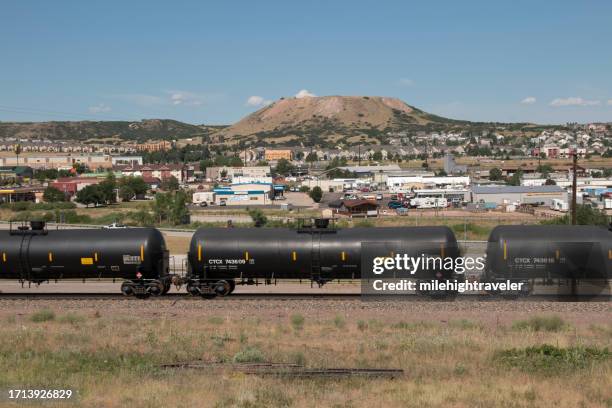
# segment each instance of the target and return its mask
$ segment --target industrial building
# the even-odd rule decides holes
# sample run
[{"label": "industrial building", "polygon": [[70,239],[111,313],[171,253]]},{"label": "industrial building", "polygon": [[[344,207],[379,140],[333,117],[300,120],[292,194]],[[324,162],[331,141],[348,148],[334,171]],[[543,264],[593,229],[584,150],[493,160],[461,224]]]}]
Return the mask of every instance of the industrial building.
[{"label": "industrial building", "polygon": [[0,157],[0,166],[28,166],[34,169],[69,169],[78,164],[84,165],[93,170],[100,169],[108,169],[112,168],[112,156],[108,155],[74,154],[59,155],[55,154],[42,154],[38,155],[22,155],[17,158],[17,156]]},{"label": "industrial building", "polygon": [[230,186],[215,188],[214,190],[214,201],[216,205],[241,205],[245,206],[252,205],[267,205],[272,204],[274,193],[274,186],[270,183],[245,183],[243,184],[234,184]]},{"label": "industrial building", "polygon": [[452,186],[460,186],[465,187],[470,185],[470,176],[452,176],[432,177],[417,175],[419,176],[397,176],[389,175],[386,181],[387,187],[390,192],[395,193],[407,192],[414,189],[433,188]]},{"label": "industrial building", "polygon": [[449,202],[455,204],[459,204],[466,203],[470,201],[470,189],[465,189],[448,188],[444,189],[417,189],[413,191],[415,198],[445,198]]},{"label": "industrial building", "polygon": [[370,178],[373,182],[378,183],[385,183],[389,174],[393,172],[401,171],[401,169],[396,163],[391,165],[369,166],[347,166],[339,167],[339,169],[351,172],[358,178]]},{"label": "industrial building", "polygon": [[549,186],[472,186],[471,202],[476,203],[494,203],[498,205],[518,203],[521,204],[526,204],[546,206],[551,206],[554,199],[560,200],[566,202],[568,201],[568,192],[559,186],[551,185]]},{"label": "industrial building", "polygon": [[222,178],[227,178],[231,180],[237,177],[247,177],[257,179],[270,178],[271,174],[271,167],[269,166],[236,167],[226,166],[207,167],[205,175],[206,179],[214,180]]}]

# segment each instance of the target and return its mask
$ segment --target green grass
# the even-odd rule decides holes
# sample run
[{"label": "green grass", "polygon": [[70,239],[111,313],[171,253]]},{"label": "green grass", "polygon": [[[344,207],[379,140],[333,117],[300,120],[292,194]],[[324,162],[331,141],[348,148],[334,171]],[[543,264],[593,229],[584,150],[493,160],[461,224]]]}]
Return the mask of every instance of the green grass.
[{"label": "green grass", "polygon": [[61,323],[65,323],[74,325],[78,325],[82,323],[86,320],[84,316],[79,315],[71,313],[68,313],[68,314],[60,316],[57,320]]},{"label": "green grass", "polygon": [[553,374],[561,371],[566,372],[590,367],[595,363],[604,361],[610,358],[612,355],[607,348],[588,347],[578,346],[562,348],[546,344],[537,346],[533,346],[520,349],[515,348],[497,352],[494,356],[494,360],[502,365],[520,369],[520,370],[531,373],[538,372]]},{"label": "green grass", "polygon": [[561,317],[557,316],[535,316],[529,319],[518,321],[513,323],[512,328],[514,330],[529,330],[538,332],[540,331],[553,332],[557,332],[568,329],[569,325],[565,323]]},{"label": "green grass", "polygon": [[42,322],[51,321],[55,319],[55,314],[52,310],[48,309],[43,309],[37,312],[36,312],[30,316],[30,320],[33,322]]},{"label": "green grass", "polygon": [[265,361],[265,357],[263,353],[259,349],[255,347],[246,347],[234,355],[232,361],[235,363],[257,363]]},{"label": "green grass", "polygon": [[303,315],[299,314],[295,314],[291,316],[291,323],[293,327],[296,331],[298,330],[302,330],[304,325],[305,319]]}]

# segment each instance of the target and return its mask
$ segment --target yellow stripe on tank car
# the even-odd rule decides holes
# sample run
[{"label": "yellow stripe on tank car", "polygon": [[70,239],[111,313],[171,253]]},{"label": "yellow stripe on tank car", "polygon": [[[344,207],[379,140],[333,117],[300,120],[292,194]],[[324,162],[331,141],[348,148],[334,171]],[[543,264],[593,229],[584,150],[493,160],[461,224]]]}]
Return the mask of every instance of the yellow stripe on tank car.
[{"label": "yellow stripe on tank car", "polygon": [[49,262],[53,262],[53,254],[54,253],[50,252],[48,254],[48,260]]},{"label": "yellow stripe on tank car", "polygon": [[346,261],[346,252],[342,251],[341,254],[341,259],[342,261]]},{"label": "yellow stripe on tank car", "polygon": [[3,257],[3,262],[7,262],[7,256],[6,252],[3,252],[2,259]]},{"label": "yellow stripe on tank car", "polygon": [[249,255],[248,251],[245,251],[244,257],[247,262],[249,259]]},{"label": "yellow stripe on tank car", "polygon": [[144,261],[144,245],[143,243],[140,247],[140,258],[141,262]]},{"label": "yellow stripe on tank car", "polygon": [[556,260],[559,260],[560,256],[560,251],[558,248],[555,252],[555,256]]},{"label": "yellow stripe on tank car", "polygon": [[200,244],[198,244],[198,261],[202,261],[202,245]]},{"label": "yellow stripe on tank car", "polygon": [[96,251],[94,254],[94,261],[97,262],[98,260],[98,254]]},{"label": "yellow stripe on tank car", "polygon": [[440,247],[440,254],[441,258],[444,258],[445,256],[445,248],[444,244],[441,244]]},{"label": "yellow stripe on tank car", "polygon": [[292,261],[296,261],[297,259],[297,255],[296,251],[292,251]]},{"label": "yellow stripe on tank car", "polygon": [[503,259],[506,260],[507,260],[507,241],[504,241],[503,246]]},{"label": "yellow stripe on tank car", "polygon": [[612,249],[609,249],[608,254],[609,261],[610,260],[612,260]]}]

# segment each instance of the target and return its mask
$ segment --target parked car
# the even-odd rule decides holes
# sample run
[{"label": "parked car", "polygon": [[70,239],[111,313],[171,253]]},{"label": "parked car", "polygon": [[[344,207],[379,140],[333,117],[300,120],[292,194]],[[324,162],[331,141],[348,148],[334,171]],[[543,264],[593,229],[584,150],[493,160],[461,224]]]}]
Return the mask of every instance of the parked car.
[{"label": "parked car", "polygon": [[128,226],[123,224],[117,223],[116,222],[105,226],[103,226],[103,229],[123,229],[128,228]]},{"label": "parked car", "polygon": [[376,195],[376,200],[383,200],[383,194],[379,193],[377,194]]},{"label": "parked car", "polygon": [[398,195],[396,194],[392,194],[390,198],[393,201],[397,201],[398,199]]},{"label": "parked car", "polygon": [[403,206],[401,202],[397,201],[391,201],[388,203],[388,207],[391,209],[395,209],[402,208]]},{"label": "parked car", "polygon": [[209,205],[204,201],[203,201],[198,204],[200,208],[201,207],[206,207]]},{"label": "parked car", "polygon": [[370,192],[370,188],[366,187],[365,187],[361,189],[361,192]]}]

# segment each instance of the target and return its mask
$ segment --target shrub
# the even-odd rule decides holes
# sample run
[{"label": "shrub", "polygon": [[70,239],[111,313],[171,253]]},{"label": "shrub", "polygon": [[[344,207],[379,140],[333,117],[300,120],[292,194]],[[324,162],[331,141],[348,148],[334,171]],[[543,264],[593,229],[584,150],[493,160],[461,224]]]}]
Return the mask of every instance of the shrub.
[{"label": "shrub", "polygon": [[603,349],[592,347],[577,346],[565,348],[561,348],[551,345],[545,344],[521,349],[515,348],[496,352],[494,356],[494,360],[503,365],[520,369],[527,372],[541,372],[553,374],[559,371],[569,371],[586,368],[590,367],[593,363],[603,361],[609,359],[612,355],[607,348]]},{"label": "shrub", "polygon": [[66,323],[74,325],[77,325],[84,322],[85,321],[85,317],[77,314],[70,313],[59,317],[58,320],[61,323]]},{"label": "shrub", "polygon": [[357,326],[359,330],[363,331],[367,329],[368,327],[368,323],[366,321],[360,320],[357,322]]},{"label": "shrub", "polygon": [[567,328],[568,326],[561,317],[557,316],[535,316],[527,320],[518,321],[513,323],[512,328],[515,330],[522,330],[543,331],[554,332],[563,330]]},{"label": "shrub", "polygon": [[334,324],[336,328],[340,329],[345,327],[345,321],[343,317],[339,315],[336,315],[334,319]]},{"label": "shrub", "polygon": [[264,362],[265,358],[262,352],[258,348],[254,347],[247,347],[234,355],[233,360],[234,363],[251,363]]},{"label": "shrub", "polygon": [[297,330],[301,330],[303,327],[305,319],[301,314],[295,314],[291,316],[291,323],[294,329]]},{"label": "shrub", "polygon": [[52,310],[48,309],[43,309],[31,315],[30,320],[33,322],[41,322],[50,321],[55,319],[55,314]]}]

